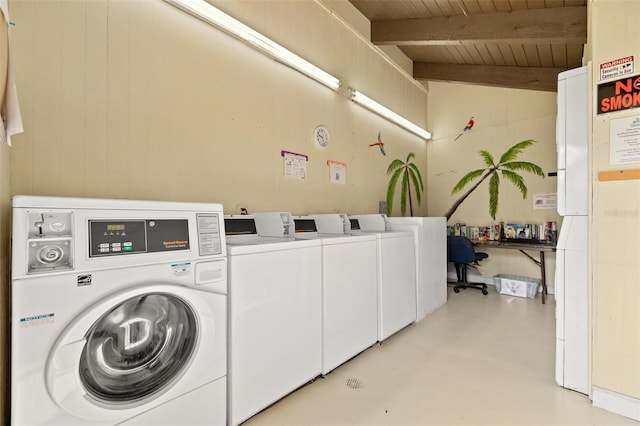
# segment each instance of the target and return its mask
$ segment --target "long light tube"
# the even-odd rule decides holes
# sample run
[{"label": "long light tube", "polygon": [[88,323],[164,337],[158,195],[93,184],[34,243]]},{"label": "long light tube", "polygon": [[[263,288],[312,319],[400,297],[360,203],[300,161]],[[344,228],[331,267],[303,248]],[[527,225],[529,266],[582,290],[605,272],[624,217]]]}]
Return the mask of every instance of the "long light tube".
[{"label": "long light tube", "polygon": [[302,73],[328,87],[336,91],[340,88],[340,83],[338,79],[275,42],[221,11],[203,0],[165,0],[165,1],[210,24],[219,28],[271,56],[278,61]]},{"label": "long light tube", "polygon": [[409,131],[426,140],[431,140],[431,133],[382,105],[358,91],[354,89],[351,89],[351,99],[355,102],[361,105]]}]

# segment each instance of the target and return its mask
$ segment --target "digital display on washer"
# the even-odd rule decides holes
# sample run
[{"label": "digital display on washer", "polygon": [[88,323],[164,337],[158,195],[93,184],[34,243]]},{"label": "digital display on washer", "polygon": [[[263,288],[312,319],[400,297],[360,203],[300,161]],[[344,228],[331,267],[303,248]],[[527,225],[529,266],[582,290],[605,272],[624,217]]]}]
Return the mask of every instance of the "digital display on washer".
[{"label": "digital display on washer", "polygon": [[246,218],[224,218],[225,230],[225,235],[257,235],[257,230],[256,226],[255,219],[251,217]]},{"label": "digital display on washer", "polygon": [[107,227],[107,231],[124,231],[125,229],[125,225],[123,224],[108,224]]},{"label": "digital display on washer", "polygon": [[295,230],[296,233],[317,232],[316,224],[314,219],[306,219],[294,218]]},{"label": "digital display on washer", "polygon": [[359,230],[361,229],[359,224],[359,220],[358,219],[350,218],[349,221],[350,219],[351,230]]},{"label": "digital display on washer", "polygon": [[180,250],[186,250],[190,248],[188,224],[188,219],[145,219],[141,220],[89,220],[89,257],[98,257],[139,253],[162,252]]}]

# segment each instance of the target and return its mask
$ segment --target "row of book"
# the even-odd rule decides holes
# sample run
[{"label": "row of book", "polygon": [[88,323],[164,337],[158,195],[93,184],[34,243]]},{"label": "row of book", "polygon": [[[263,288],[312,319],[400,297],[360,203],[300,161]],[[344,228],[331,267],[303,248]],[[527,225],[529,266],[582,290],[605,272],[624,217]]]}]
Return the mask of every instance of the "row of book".
[{"label": "row of book", "polygon": [[557,229],[555,220],[538,224],[503,223],[495,224],[484,226],[470,226],[463,223],[458,223],[447,227],[447,235],[461,235],[476,241],[499,241],[520,239],[521,240],[527,240],[551,242],[556,242],[557,236]]}]

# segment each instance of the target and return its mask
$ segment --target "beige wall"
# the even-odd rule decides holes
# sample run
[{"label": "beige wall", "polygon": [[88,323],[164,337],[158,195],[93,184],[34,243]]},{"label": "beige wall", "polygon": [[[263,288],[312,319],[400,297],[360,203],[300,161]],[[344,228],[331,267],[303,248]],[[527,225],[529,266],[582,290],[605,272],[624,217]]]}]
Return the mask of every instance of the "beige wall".
[{"label": "beige wall", "polygon": [[[12,18],[18,22],[15,33],[17,83],[20,89],[25,133],[16,138],[12,152],[14,193],[75,196],[222,202],[228,213],[237,213],[241,204],[250,210],[287,210],[297,214],[339,211],[353,213],[376,212],[386,190],[386,167],[393,158],[405,158],[408,152],[415,151],[420,169],[426,169],[426,142],[349,101],[346,87],[354,86],[421,125],[426,124],[427,92],[396,69],[317,2],[220,2],[221,8],[340,78],[344,86],[338,94],[160,0],[94,2],[42,1],[12,2]],[[304,182],[283,177],[282,149],[308,155],[308,177]],[[330,184],[327,159],[347,163],[347,185]],[[317,149],[311,141],[312,129],[321,123],[329,128],[333,142],[326,150]],[[380,130],[388,156],[367,145],[376,141]],[[426,214],[424,203],[417,214]]]},{"label": "beige wall", "polygon": [[[434,138],[428,145],[427,187],[428,195],[428,215],[440,216],[445,214],[462,193],[451,195],[452,188],[469,171],[486,168],[479,150],[488,150],[497,161],[504,151],[522,140],[531,139],[538,141],[518,155],[518,160],[533,162],[541,167],[545,173],[556,171],[555,127],[557,108],[555,93],[525,90],[495,88],[472,85],[441,83],[429,83],[429,126]],[[485,226],[499,222],[534,223],[554,221],[560,226],[561,220],[555,209],[533,209],[533,198],[534,194],[555,193],[557,182],[555,177],[542,177],[522,172],[529,193],[524,201],[521,194],[509,181],[501,180],[498,210],[495,221],[489,214],[488,181],[483,182],[460,206],[447,223],[452,225],[458,222],[470,225]],[[531,261],[518,252],[495,249],[489,251],[490,256],[481,266],[482,273],[486,278],[500,273],[540,277],[540,269]],[[555,266],[554,256],[547,255],[547,284],[553,287]],[[475,124],[471,131],[454,141],[472,115],[475,119]]]},{"label": "beige wall", "polygon": [[[598,173],[602,171],[632,169],[639,169],[638,163],[622,166],[609,164],[610,122],[618,118],[640,116],[640,109],[606,115],[594,116],[591,141],[593,198],[591,219],[590,256],[592,267],[592,385],[635,398],[640,400],[640,184],[637,180],[623,181],[598,181]],[[636,76],[640,66],[640,28],[637,23],[640,12],[640,2],[592,0],[590,4],[590,18],[592,22],[588,52],[592,52],[591,77],[593,91],[599,82],[599,64],[631,55],[635,57]]]}]

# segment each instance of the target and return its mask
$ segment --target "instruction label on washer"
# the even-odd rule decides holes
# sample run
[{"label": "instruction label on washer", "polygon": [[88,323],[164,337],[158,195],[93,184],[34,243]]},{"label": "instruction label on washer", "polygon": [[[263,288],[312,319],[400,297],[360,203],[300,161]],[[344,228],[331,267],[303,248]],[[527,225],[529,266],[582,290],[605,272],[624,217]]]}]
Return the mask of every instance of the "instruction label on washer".
[{"label": "instruction label on washer", "polygon": [[199,247],[199,253],[201,256],[221,254],[222,249],[219,216],[217,213],[210,213],[206,214],[197,214],[197,223]]}]

